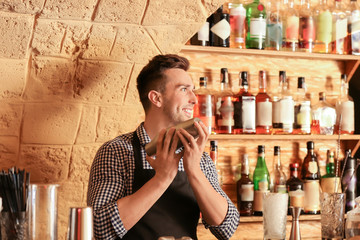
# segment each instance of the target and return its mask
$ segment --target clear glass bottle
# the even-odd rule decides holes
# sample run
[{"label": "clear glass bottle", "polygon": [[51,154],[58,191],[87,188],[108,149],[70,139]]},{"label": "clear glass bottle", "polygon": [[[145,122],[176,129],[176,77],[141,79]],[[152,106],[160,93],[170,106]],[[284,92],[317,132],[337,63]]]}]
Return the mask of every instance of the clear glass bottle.
[{"label": "clear glass bottle", "polygon": [[209,21],[209,17],[199,30],[190,40],[191,45],[209,46],[209,28],[210,24]]},{"label": "clear glass bottle", "polygon": [[305,78],[303,77],[298,77],[298,83],[297,92],[295,97],[294,120],[295,120],[293,134],[310,134],[311,132],[311,106],[310,101],[306,96],[306,91]]},{"label": "clear glass bottle", "polygon": [[331,135],[334,133],[334,129],[336,121],[336,111],[334,107],[326,101],[326,96],[325,92],[320,92],[319,95],[319,102],[315,105],[313,106],[312,111],[312,134],[318,134]]},{"label": "clear glass bottle", "polygon": [[272,130],[272,104],[271,97],[267,94],[266,87],[266,72],[264,71],[259,71],[259,91],[257,95],[256,96],[256,133],[259,134],[271,134]]},{"label": "clear glass bottle", "polygon": [[334,151],[328,149],[327,154],[326,173],[326,174],[322,176],[321,181],[321,186],[322,192],[334,193],[337,192],[341,193],[341,185],[340,178],[336,175],[335,168]]},{"label": "clear glass bottle", "polygon": [[254,191],[254,185],[252,181],[249,177],[250,173],[248,154],[243,154],[243,157],[241,165],[241,177],[237,182],[237,204],[239,212],[241,216],[249,216],[253,215],[253,211]]},{"label": "clear glass bottle", "polygon": [[245,48],[246,26],[246,10],[243,4],[240,0],[232,0],[229,2],[230,20],[230,25],[231,29],[230,38],[230,47],[233,48]]},{"label": "clear glass bottle", "polygon": [[285,193],[287,192],[286,183],[287,178],[286,175],[283,170],[282,167],[281,161],[280,146],[274,146],[274,156],[273,163],[274,183],[274,192],[281,193]]},{"label": "clear glass bottle", "polygon": [[307,154],[303,162],[301,172],[301,177],[304,183],[304,213],[309,214],[320,214],[320,176],[321,178],[317,157],[314,152],[314,142],[308,140],[307,145]]},{"label": "clear glass bottle", "polygon": [[230,23],[229,14],[223,11],[223,6],[219,7],[216,12],[212,14],[209,18],[210,26],[210,46],[225,47],[229,47],[230,45]]},{"label": "clear glass bottle", "polygon": [[302,51],[309,52],[313,52],[314,45],[316,37],[316,29],[314,13],[310,5],[310,0],[301,0],[301,2],[299,14],[299,50]]},{"label": "clear glass bottle", "polygon": [[332,9],[332,25],[333,23],[332,30],[332,53],[339,54],[347,54],[349,50],[349,46],[348,42],[349,40],[347,32],[348,28],[347,17],[343,7],[341,3],[342,3],[341,0],[335,0],[335,4],[333,8]]},{"label": "clear glass bottle", "polygon": [[357,2],[357,0],[351,0],[349,5],[347,9],[348,15],[348,25],[349,45],[349,54],[358,55],[360,55],[360,8]]},{"label": "clear glass bottle", "polygon": [[279,71],[279,84],[275,92],[273,92],[272,97],[272,119],[273,133],[277,134],[280,133],[281,133],[281,129],[280,112],[280,100],[282,96],[282,90],[284,82],[286,82],[286,71]]},{"label": "clear glass bottle", "polygon": [[[240,89],[238,93],[234,97],[234,134],[239,134],[243,133],[243,118],[247,128],[246,133],[253,128],[255,128],[255,113],[256,115],[255,108],[255,98],[248,90],[249,86],[248,85],[248,74],[245,70],[239,73],[239,77]],[[243,109],[243,97],[248,97],[248,98]]]},{"label": "clear glass bottle", "polygon": [[226,68],[221,68],[221,91],[219,97],[218,95],[217,107],[218,111],[217,112],[217,123],[216,132],[222,134],[231,134],[233,130],[234,122],[233,116],[234,114],[234,107],[232,101],[232,94],[229,83],[228,69]]},{"label": "clear glass bottle", "polygon": [[[301,179],[299,177],[299,164],[297,163],[292,163],[289,165],[290,169],[290,178],[286,181],[287,191],[289,195],[289,206],[298,207],[304,208],[304,192],[303,183]],[[290,215],[290,210],[289,213]]]},{"label": "clear glass bottle", "polygon": [[207,77],[200,77],[199,89],[195,91],[195,92],[197,99],[197,104],[195,104],[193,112],[193,116],[198,118],[202,120],[202,121],[208,128],[208,132],[211,133],[215,133],[215,100],[214,96],[208,88],[207,90]]},{"label": "clear glass bottle", "polygon": [[282,46],[283,23],[281,12],[281,4],[280,0],[272,0],[268,2],[267,9],[266,30],[266,32],[265,49],[270,50],[280,50]]},{"label": "clear glass bottle", "polygon": [[255,49],[264,49],[265,45],[266,27],[266,10],[264,4],[262,3],[258,0],[255,0],[251,3],[246,5],[247,32],[246,39],[246,48]]},{"label": "clear glass bottle", "polygon": [[283,6],[285,9],[283,10],[284,16],[283,39],[282,50],[289,51],[297,51],[299,46],[298,47],[299,33],[299,14],[297,10],[295,9],[293,0],[285,0]]},{"label": "clear glass bottle", "polygon": [[255,167],[253,175],[254,187],[254,203],[253,207],[254,215],[259,216],[261,216],[263,208],[262,205],[263,200],[262,196],[264,192],[269,192],[270,188],[270,177],[268,169],[265,160],[265,146],[263,145],[259,145],[258,148],[258,155],[256,167]]},{"label": "clear glass bottle", "polygon": [[327,1],[328,0],[320,0],[320,4],[315,8],[316,30],[316,39],[314,48],[314,52],[321,53],[331,53],[332,51],[331,45],[332,37],[332,14],[328,6]]},{"label": "clear glass bottle", "polygon": [[293,130],[294,120],[294,100],[291,92],[289,87],[289,83],[285,76],[284,78],[282,78],[283,83],[282,84],[281,94],[281,98],[279,102],[279,106],[280,120],[281,129],[280,133],[283,134],[292,134]]},{"label": "clear glass bottle", "polygon": [[[348,86],[347,77],[346,73],[341,75],[341,80],[340,97],[336,102],[336,112],[337,116],[335,130],[336,128],[336,133],[345,134],[353,134],[354,132],[354,117],[355,119],[354,112],[354,102],[350,96],[348,94]],[[340,126],[340,122],[341,120],[341,124]]]}]

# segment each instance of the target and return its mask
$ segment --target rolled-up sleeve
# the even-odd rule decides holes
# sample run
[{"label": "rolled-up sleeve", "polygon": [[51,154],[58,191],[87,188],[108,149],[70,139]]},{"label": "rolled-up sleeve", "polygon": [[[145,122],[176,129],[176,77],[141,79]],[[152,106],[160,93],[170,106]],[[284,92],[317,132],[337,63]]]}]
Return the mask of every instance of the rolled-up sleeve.
[{"label": "rolled-up sleeve", "polygon": [[235,232],[239,224],[240,215],[235,205],[234,204],[222,189],[220,185],[219,185],[217,172],[215,166],[213,162],[207,153],[204,153],[202,160],[202,170],[205,174],[207,178],[216,191],[223,196],[227,200],[228,206],[228,210],[224,220],[219,226],[213,226],[208,224],[203,220],[204,227],[210,230],[213,235],[218,239],[229,239]]},{"label": "rolled-up sleeve", "polygon": [[117,205],[117,200],[127,194],[126,187],[124,182],[126,177],[124,173],[121,169],[121,163],[119,158],[123,157],[123,151],[119,156],[119,152],[115,147],[105,143],[98,151],[95,157],[91,168],[89,181],[87,201],[88,206],[93,207],[94,227],[94,234],[96,239],[114,239],[123,237],[127,232],[124,226],[119,213]]}]

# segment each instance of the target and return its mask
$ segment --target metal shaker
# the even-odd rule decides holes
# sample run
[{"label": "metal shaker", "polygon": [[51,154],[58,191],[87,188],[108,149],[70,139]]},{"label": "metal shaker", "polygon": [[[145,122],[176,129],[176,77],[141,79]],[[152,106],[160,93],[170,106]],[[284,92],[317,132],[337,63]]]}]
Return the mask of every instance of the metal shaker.
[{"label": "metal shaker", "polygon": [[93,215],[92,208],[90,207],[74,207],[70,209],[69,223],[68,227],[67,240],[93,240]]},{"label": "metal shaker", "polygon": [[302,209],[301,207],[296,207],[290,206],[292,217],[292,224],[291,229],[290,236],[289,240],[301,240],[300,227],[299,221],[299,217],[301,213]]}]

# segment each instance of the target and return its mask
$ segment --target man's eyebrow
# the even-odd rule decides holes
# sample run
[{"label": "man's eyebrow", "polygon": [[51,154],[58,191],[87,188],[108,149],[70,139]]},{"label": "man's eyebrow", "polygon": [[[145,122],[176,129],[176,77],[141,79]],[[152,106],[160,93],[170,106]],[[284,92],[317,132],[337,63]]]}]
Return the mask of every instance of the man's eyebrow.
[{"label": "man's eyebrow", "polygon": [[183,87],[190,87],[193,85],[189,84],[178,84],[177,83],[176,88]]}]

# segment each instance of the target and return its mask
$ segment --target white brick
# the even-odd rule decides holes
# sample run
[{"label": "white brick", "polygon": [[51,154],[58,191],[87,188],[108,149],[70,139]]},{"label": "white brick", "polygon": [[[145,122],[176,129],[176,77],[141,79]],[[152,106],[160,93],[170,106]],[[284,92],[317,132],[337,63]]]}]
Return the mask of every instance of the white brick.
[{"label": "white brick", "polygon": [[0,59],[0,66],[1,64],[0,73],[0,99],[6,99],[19,100],[21,99],[21,95],[25,85],[25,68],[26,64],[25,60],[8,60]]},{"label": "white brick", "polygon": [[77,1],[71,0],[47,0],[42,14],[42,17],[50,18],[73,19],[86,20],[90,20],[96,5],[97,0],[75,0]]},{"label": "white brick", "polygon": [[89,179],[90,168],[97,151],[102,144],[101,142],[100,144],[94,145],[75,145],[73,148],[73,152],[72,152],[70,168],[69,175],[69,179],[75,182],[87,182]]},{"label": "white brick", "polygon": [[98,107],[85,105],[82,109],[81,120],[80,119],[79,129],[76,138],[76,144],[88,143],[92,143],[95,142],[96,136],[96,126],[98,119]]},{"label": "white brick", "polygon": [[76,105],[60,103],[47,103],[42,104],[26,104],[25,107],[22,134],[22,139],[23,143],[54,144],[74,144],[75,139],[78,128],[78,124],[80,119],[81,107],[80,105]]},{"label": "white brick", "polygon": [[28,14],[35,14],[41,11],[44,1],[45,0],[2,0],[1,2],[0,9],[4,11],[5,11]]}]

